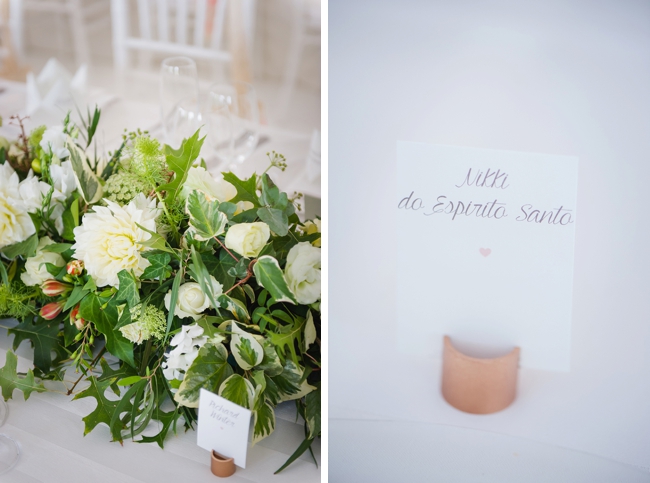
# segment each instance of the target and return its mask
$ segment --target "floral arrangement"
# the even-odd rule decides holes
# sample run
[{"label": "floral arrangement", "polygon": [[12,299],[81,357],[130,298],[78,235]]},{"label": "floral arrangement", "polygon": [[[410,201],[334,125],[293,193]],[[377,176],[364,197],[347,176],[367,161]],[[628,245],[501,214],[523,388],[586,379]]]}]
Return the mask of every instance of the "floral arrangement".
[{"label": "floral arrangement", "polygon": [[[16,355],[10,350],[0,374],[0,384],[5,401],[19,388],[27,399],[31,393],[62,389],[75,398],[95,397],[98,407],[84,418],[86,435],[101,423],[108,425],[113,442],[126,438],[163,445],[166,437],[182,423],[189,430],[196,422],[200,388],[205,388],[253,411],[253,445],[270,434],[275,428],[274,408],[281,402],[293,399],[305,423],[305,440],[279,471],[309,449],[320,433],[320,220],[301,222],[296,213],[297,200],[280,191],[267,172],[273,167],[286,169],[283,156],[270,152],[270,166],[263,174],[241,179],[229,172],[214,180],[198,157],[204,139],[197,132],[175,149],[139,131],[125,134],[121,146],[105,160],[93,153],[93,138],[101,115],[97,109],[76,126],[68,115],[61,126],[39,127],[27,135],[18,117],[22,133],[15,142],[0,139],[0,318],[15,318],[13,350],[26,340],[34,347],[34,369],[18,374]],[[151,420],[159,421],[159,433],[143,435]],[[71,366],[81,375],[73,382],[64,377]]]}]

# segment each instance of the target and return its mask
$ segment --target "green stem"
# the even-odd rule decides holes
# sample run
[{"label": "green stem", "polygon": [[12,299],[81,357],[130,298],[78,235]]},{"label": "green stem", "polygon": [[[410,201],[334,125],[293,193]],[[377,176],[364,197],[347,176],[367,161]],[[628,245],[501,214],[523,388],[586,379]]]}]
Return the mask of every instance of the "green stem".
[{"label": "green stem", "polygon": [[146,344],[140,369],[140,373],[142,376],[145,372],[145,371],[151,351],[152,347],[152,339],[149,339]]},{"label": "green stem", "polygon": [[155,191],[157,197],[159,201],[162,206],[167,218],[170,222],[170,226],[174,233],[176,241],[180,241],[180,234],[177,229],[177,227],[172,224],[172,220],[171,216],[163,199],[160,193],[161,192]]}]

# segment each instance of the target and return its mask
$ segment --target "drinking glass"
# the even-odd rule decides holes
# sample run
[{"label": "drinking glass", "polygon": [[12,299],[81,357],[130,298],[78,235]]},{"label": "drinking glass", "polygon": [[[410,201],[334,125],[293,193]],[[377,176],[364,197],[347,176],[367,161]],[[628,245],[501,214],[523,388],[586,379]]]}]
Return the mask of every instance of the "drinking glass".
[{"label": "drinking glass", "polygon": [[210,91],[208,94],[208,99],[206,104],[204,117],[207,122],[208,132],[208,140],[213,149],[218,160],[223,164],[230,163],[233,158],[233,130],[232,119],[229,105],[221,95]]},{"label": "drinking glass", "polygon": [[251,156],[258,144],[260,124],[259,119],[259,109],[257,95],[252,85],[242,82],[234,82],[230,85],[222,85],[216,84],[210,87],[209,96],[212,104],[227,106],[230,113],[232,138],[231,145],[220,153],[221,159],[240,164]]},{"label": "drinking glass", "polygon": [[[19,454],[19,447],[15,440],[4,434],[0,434],[0,475],[5,474],[14,467],[18,460]],[[0,397],[0,426],[3,425],[8,413],[8,408],[4,400]]]},{"label": "drinking glass", "polygon": [[161,67],[160,88],[161,118],[164,137],[166,142],[174,147],[178,147],[183,139],[191,136],[198,128],[201,121],[198,99],[199,95],[198,78],[196,63],[188,57],[171,57],[163,60]]}]

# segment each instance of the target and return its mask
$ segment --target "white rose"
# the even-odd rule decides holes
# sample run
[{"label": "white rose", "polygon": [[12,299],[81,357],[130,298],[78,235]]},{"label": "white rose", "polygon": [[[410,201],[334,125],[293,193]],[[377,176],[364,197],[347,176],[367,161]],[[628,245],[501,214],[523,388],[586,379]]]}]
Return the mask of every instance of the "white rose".
[{"label": "white rose", "polygon": [[64,159],[70,155],[69,150],[65,147],[67,136],[64,132],[64,128],[61,124],[60,126],[54,126],[47,129],[43,134],[40,145],[45,152],[50,153],[60,159]]},{"label": "white rose", "polygon": [[25,272],[21,273],[21,279],[25,285],[30,286],[39,285],[49,279],[54,278],[47,270],[45,263],[49,263],[59,267],[65,266],[65,262],[60,254],[41,250],[46,246],[54,243],[48,236],[40,238],[35,256],[27,258],[25,265]]},{"label": "white rose", "polygon": [[226,247],[235,251],[245,257],[253,258],[258,256],[270,237],[270,230],[268,224],[261,222],[256,222],[252,223],[241,223],[230,227],[226,235],[225,242]]},{"label": "white rose", "polygon": [[[196,321],[206,309],[211,305],[208,296],[202,290],[199,284],[195,282],[189,282],[179,286],[178,299],[174,310],[175,315],[181,318],[191,317]],[[215,298],[222,293],[223,287],[213,276],[210,276],[213,294]],[[165,307],[170,311],[171,297],[171,290],[164,296]]]},{"label": "white rose", "polygon": [[86,269],[98,287],[109,285],[118,288],[119,282],[117,274],[124,269],[133,271],[138,278],[151,263],[141,253],[149,249],[140,243],[150,239],[151,235],[137,225],[139,225],[152,232],[156,232],[156,220],[160,212],[155,199],[148,199],[141,192],[125,206],[121,206],[109,200],[105,200],[107,207],[94,206],[94,212],[85,214],[81,225],[74,229],[75,243],[72,247],[75,252],[75,258],[84,261]]},{"label": "white rose", "polygon": [[246,201],[241,201],[236,204],[236,210],[234,214],[235,215],[254,208],[254,204],[252,202]]},{"label": "white rose", "polygon": [[321,259],[320,248],[313,247],[309,242],[301,242],[291,248],[288,254],[285,270],[285,277],[289,287],[295,295],[298,302],[302,304],[310,304],[315,302],[320,299],[321,293]]},{"label": "white rose", "polygon": [[19,188],[20,185],[18,176],[8,163],[0,164],[0,249],[6,246],[23,241],[35,233],[35,227],[28,213],[28,209],[20,193]]},{"label": "white rose", "polygon": [[32,170],[30,170],[27,177],[19,184],[19,193],[24,202],[24,204],[27,208],[28,212],[34,213],[35,212],[42,207],[42,203],[44,196],[48,193],[51,188],[49,184],[41,181],[34,174]]},{"label": "white rose", "polygon": [[189,194],[194,190],[202,191],[208,198],[216,199],[221,202],[227,201],[233,198],[237,195],[237,190],[233,185],[222,178],[215,180],[203,167],[190,167],[187,178],[181,190],[180,195],[181,199],[186,199]]},{"label": "white rose", "polygon": [[50,173],[55,190],[62,194],[64,199],[67,199],[76,188],[76,180],[72,166],[71,161],[65,161],[58,165],[53,163],[50,167]]}]

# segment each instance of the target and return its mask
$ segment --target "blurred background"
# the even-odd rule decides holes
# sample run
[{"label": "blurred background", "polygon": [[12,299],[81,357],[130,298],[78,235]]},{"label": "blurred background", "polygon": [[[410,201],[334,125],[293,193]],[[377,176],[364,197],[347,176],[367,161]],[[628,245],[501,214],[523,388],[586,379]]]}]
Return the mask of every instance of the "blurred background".
[{"label": "blurred background", "polygon": [[[299,191],[310,197],[310,208],[319,212],[320,183],[320,0],[0,0],[0,115],[6,120],[13,114],[28,115],[27,125],[60,123],[68,110],[85,105],[102,108],[100,132],[107,149],[112,148],[124,129],[146,129],[169,142],[177,142],[201,124],[213,151],[203,154],[210,167],[238,169],[243,172],[264,169],[267,151],[274,150],[286,156],[289,165],[286,173],[278,174],[282,189]],[[215,103],[223,101],[229,87],[240,95],[238,116],[247,118],[247,131],[238,131],[234,112],[230,130],[223,131]],[[176,132],[169,132],[161,123],[161,116],[167,116],[166,103],[177,107],[178,90],[186,90],[187,82],[198,85],[198,106],[172,115]],[[188,57],[194,65],[186,79],[161,75],[161,62],[169,57]],[[247,151],[236,160],[222,152],[227,144],[236,151]],[[244,113],[242,85],[253,86],[245,99],[251,112]],[[5,121],[2,135],[8,137],[14,133]]]}]

